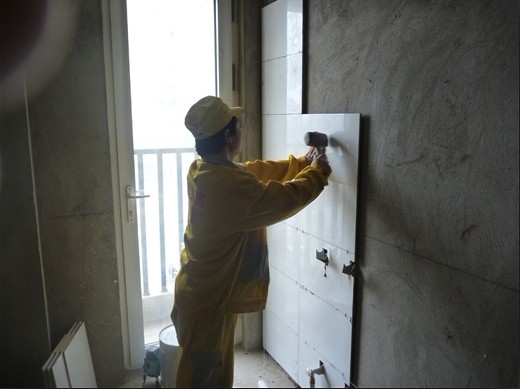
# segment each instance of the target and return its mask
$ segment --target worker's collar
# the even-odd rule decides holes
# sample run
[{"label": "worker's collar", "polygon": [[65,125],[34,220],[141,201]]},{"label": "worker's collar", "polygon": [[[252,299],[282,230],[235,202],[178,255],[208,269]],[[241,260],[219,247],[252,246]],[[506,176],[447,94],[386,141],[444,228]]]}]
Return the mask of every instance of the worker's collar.
[{"label": "worker's collar", "polygon": [[206,163],[221,165],[226,165],[232,167],[239,167],[239,165],[238,165],[232,161],[231,161],[220,155],[214,154],[208,154],[203,157],[201,157],[202,161]]}]

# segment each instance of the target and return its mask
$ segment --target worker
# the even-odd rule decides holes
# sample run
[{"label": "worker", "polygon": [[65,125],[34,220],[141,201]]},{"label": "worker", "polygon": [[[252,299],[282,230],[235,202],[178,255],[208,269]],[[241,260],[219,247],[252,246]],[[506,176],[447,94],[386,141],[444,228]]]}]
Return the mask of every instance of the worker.
[{"label": "worker", "polygon": [[219,97],[208,96],[201,99],[190,108],[185,118],[185,125],[195,138],[196,150],[200,157],[191,164],[187,177],[189,209],[181,260],[181,268],[176,278],[174,304],[171,315],[181,350],[176,380],[177,387],[233,387],[234,347],[235,330],[238,314],[263,310],[266,304],[269,281],[266,227],[293,216],[318,197],[327,184],[331,169],[324,154],[319,155],[317,149],[311,147],[305,156],[297,158],[292,155],[281,161],[256,161],[239,164],[232,160],[241,151],[242,133],[238,118],[246,113],[243,107],[230,107]]}]

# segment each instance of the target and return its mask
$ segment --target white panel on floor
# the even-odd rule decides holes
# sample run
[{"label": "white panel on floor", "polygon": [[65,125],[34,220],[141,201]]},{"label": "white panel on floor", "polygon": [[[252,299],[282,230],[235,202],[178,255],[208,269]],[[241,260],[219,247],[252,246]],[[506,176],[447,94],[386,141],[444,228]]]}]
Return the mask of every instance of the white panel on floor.
[{"label": "white panel on floor", "polygon": [[42,370],[46,387],[73,387],[96,388],[97,386],[85,325],[82,321],[78,321],[73,326],[69,332],[63,336],[58,345],[53,351],[42,368]]},{"label": "white panel on floor", "polygon": [[72,388],[67,371],[67,367],[65,363],[65,359],[63,354],[59,354],[53,364],[52,368],[52,372],[54,379],[54,386],[52,387],[59,388]]},{"label": "white panel on floor", "polygon": [[68,347],[64,352],[65,359],[71,384],[71,387],[93,388],[97,387],[90,350],[85,325],[82,323],[72,339]]}]

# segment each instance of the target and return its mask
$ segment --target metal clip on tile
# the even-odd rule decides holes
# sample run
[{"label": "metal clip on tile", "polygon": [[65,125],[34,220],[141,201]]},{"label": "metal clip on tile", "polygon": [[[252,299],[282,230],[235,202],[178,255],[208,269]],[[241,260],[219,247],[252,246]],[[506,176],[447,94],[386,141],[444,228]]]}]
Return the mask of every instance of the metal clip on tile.
[{"label": "metal clip on tile", "polygon": [[320,251],[316,250],[316,259],[324,263],[324,277],[327,277],[326,273],[327,267],[329,263],[329,259],[327,254],[327,250],[324,248]]},{"label": "metal clip on tile", "polygon": [[343,265],[343,268],[342,273],[346,274],[350,276],[356,276],[357,272],[357,266],[355,262],[350,261],[350,264],[348,265]]},{"label": "metal clip on tile", "polygon": [[327,253],[327,250],[323,248],[321,251],[316,250],[316,259],[320,260],[322,262],[326,265],[328,265],[329,261]]}]

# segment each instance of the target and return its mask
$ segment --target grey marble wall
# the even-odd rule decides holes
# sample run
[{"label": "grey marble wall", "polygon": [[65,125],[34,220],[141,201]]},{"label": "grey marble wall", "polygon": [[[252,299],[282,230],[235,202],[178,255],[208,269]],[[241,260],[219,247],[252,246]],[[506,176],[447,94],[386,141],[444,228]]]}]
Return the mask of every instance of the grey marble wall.
[{"label": "grey marble wall", "polygon": [[519,342],[518,147],[518,105],[519,13],[517,1],[490,2],[486,1],[356,1],[308,0],[308,113],[359,112],[362,116],[362,156],[358,230],[358,254],[361,272],[357,287],[353,379],[359,387],[381,386],[518,386]]}]

